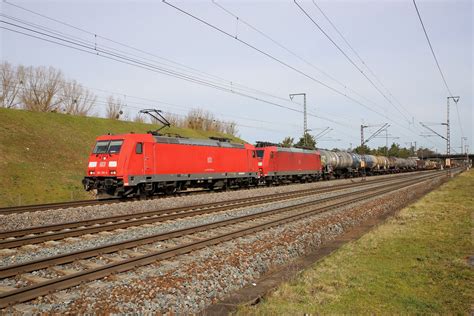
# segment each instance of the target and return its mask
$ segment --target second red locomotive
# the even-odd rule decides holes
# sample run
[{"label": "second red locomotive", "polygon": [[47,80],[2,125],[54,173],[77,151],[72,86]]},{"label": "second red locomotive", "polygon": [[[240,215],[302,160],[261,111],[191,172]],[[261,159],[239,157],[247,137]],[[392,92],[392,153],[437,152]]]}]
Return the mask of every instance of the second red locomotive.
[{"label": "second red locomotive", "polygon": [[297,181],[302,182],[319,180],[322,174],[321,161],[321,157],[318,151],[295,148],[288,148],[273,146],[257,148],[257,155],[259,159],[258,165],[263,180],[267,185]]}]

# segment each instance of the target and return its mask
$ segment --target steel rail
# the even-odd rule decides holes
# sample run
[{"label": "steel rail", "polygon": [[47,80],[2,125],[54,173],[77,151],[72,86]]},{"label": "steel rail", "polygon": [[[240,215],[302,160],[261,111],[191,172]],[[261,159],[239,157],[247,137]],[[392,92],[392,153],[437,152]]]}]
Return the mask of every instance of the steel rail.
[{"label": "steel rail", "polygon": [[[47,241],[56,240],[118,229],[147,224],[217,212],[230,209],[256,205],[291,199],[301,197],[353,188],[359,188],[364,186],[375,185],[386,182],[403,181],[406,176],[402,178],[398,177],[395,179],[379,179],[367,182],[361,182],[346,184],[324,188],[315,188],[298,191],[279,193],[263,196],[259,196],[226,201],[209,203],[193,206],[189,206],[130,214],[73,222],[41,226],[27,228],[13,231],[9,231],[0,233],[0,238],[5,239],[0,241],[0,249],[13,248],[28,244],[35,244]],[[30,235],[41,233],[47,234],[28,236]],[[5,238],[17,237],[14,239],[7,239]],[[425,176],[416,174],[417,177]]]},{"label": "steel rail", "polygon": [[100,204],[116,203],[120,202],[115,199],[105,199],[103,200],[84,200],[78,201],[60,202],[44,204],[35,204],[19,206],[4,207],[0,208],[0,214],[5,215],[22,213],[39,211],[57,209],[69,208],[73,207],[86,206]]},{"label": "steel rail", "polygon": [[[382,195],[412,185],[422,183],[430,178],[411,180],[410,182],[403,185],[388,185],[384,188],[363,196],[353,197],[345,201],[338,202],[334,204],[326,206],[319,206],[303,212],[295,214],[291,214],[286,217],[255,225],[202,240],[196,241],[154,252],[149,253],[138,257],[133,257],[119,262],[111,263],[102,266],[53,279],[0,294],[0,309],[16,303],[27,301],[46,294],[78,285],[86,281],[90,281],[105,277],[113,273],[123,272],[141,266],[178,255],[187,253],[263,230],[272,227],[297,220],[340,207]],[[221,222],[222,226],[227,226],[237,219]],[[237,218],[243,221],[248,221],[248,216]],[[433,179],[440,176],[432,176]]]},{"label": "steel rail", "polygon": [[[105,245],[97,247],[59,255],[18,264],[4,267],[0,267],[0,278],[4,278],[27,272],[50,267],[56,265],[72,262],[76,260],[88,258],[125,249],[132,248],[152,243],[182,236],[215,228],[274,214],[281,212],[300,208],[313,205],[315,201],[309,201],[293,205],[265,211],[257,213],[205,224],[157,234]],[[351,197],[355,194],[351,192],[321,199],[317,203],[325,203],[343,198]],[[416,179],[409,181],[415,183],[437,177],[439,175],[430,175],[429,178]],[[409,185],[405,182],[401,184],[396,183],[386,185],[386,187],[403,186]],[[382,190],[382,187],[377,190]]]},{"label": "steel rail", "polygon": [[[59,202],[43,204],[34,204],[19,206],[0,207],[0,215],[18,214],[23,213],[59,209],[64,209],[76,207],[85,206],[105,204],[112,204],[133,201],[138,199],[135,198],[125,199],[111,198],[110,199],[90,200],[73,201],[65,202]],[[208,192],[208,190],[197,190],[195,191],[180,191],[173,195],[169,196],[165,196],[157,195],[151,198],[152,199],[173,197],[183,195],[195,194]],[[424,171],[417,171],[420,172],[426,172]]]}]

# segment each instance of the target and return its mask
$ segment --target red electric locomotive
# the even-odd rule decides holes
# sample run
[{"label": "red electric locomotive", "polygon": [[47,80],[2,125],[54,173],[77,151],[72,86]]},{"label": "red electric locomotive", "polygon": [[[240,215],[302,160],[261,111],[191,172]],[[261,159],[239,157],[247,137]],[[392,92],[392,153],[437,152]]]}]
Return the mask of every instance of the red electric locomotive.
[{"label": "red electric locomotive", "polygon": [[211,189],[216,189],[237,186],[243,187],[258,184],[259,176],[255,147],[248,144],[238,144],[216,139],[193,139],[158,136],[150,133],[144,134],[106,135],[98,137],[90,157],[86,176],[83,180],[83,184],[86,190],[96,189],[99,197],[109,197],[144,196],[159,193],[172,193],[176,191],[195,187]]},{"label": "red electric locomotive", "polygon": [[267,146],[265,147],[257,148],[257,155],[259,159],[258,165],[262,180],[267,184],[300,181],[300,182],[320,180],[322,174],[321,157],[318,151],[295,148],[288,148],[273,146]]}]

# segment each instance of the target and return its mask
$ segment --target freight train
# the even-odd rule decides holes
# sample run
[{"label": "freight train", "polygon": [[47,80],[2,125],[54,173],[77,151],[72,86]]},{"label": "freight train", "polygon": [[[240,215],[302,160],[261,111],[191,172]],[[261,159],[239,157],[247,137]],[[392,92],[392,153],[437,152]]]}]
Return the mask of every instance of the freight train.
[{"label": "freight train", "polygon": [[152,133],[142,134],[129,133],[120,135],[105,135],[98,137],[89,158],[86,175],[82,181],[85,191],[96,190],[98,198],[113,197],[127,197],[138,196],[143,197],[159,194],[170,194],[190,188],[200,188],[213,190],[249,187],[261,185],[274,185],[292,182],[309,182],[324,179],[402,172],[419,169],[416,159],[408,159],[358,154],[341,151],[313,150],[297,148],[283,148],[273,144],[260,143],[256,145],[232,143],[224,139],[194,139],[163,136]]}]

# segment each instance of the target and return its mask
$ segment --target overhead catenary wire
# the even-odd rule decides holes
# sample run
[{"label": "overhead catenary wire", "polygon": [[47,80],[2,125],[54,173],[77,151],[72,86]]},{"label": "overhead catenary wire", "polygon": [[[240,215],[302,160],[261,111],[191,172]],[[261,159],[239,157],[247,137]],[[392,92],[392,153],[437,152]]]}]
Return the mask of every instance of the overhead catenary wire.
[{"label": "overhead catenary wire", "polygon": [[389,119],[386,115],[375,110],[363,103],[355,99],[343,92],[325,83],[295,67],[274,56],[243,40],[206,21],[172,4],[165,0],[162,0],[164,3],[182,13],[200,22],[221,33],[231,38],[236,40],[246,46],[258,52],[292,70],[315,82],[344,97],[351,101],[356,103],[377,114]]},{"label": "overhead catenary wire", "polygon": [[367,75],[347,54],[322,28],[309,14],[296,0],[293,1],[298,7],[311,22],[317,27],[344,56],[366,79],[397,111],[409,122],[410,120],[386,95]]},{"label": "overhead catenary wire", "polygon": [[[31,10],[15,5],[13,5],[19,8],[40,16],[62,24],[82,31],[87,33],[96,37],[104,38],[114,43],[118,43],[123,46],[133,48],[132,46],[118,42],[114,40],[108,39],[95,33],[84,30],[68,23],[66,23],[56,19],[45,16],[47,15],[40,14]],[[310,116],[311,116],[332,122],[343,127],[350,127],[353,131],[353,127],[325,117],[319,115],[315,115],[311,113]],[[255,100],[264,102],[278,106],[273,102],[268,102],[267,100],[263,100],[251,96],[249,96]],[[109,56],[104,56],[107,58],[121,62],[127,64],[131,63],[121,61],[116,59]],[[94,48],[97,49],[97,43],[94,43]],[[155,71],[155,70],[140,67],[145,69]],[[346,133],[345,134],[352,137],[354,136]],[[232,93],[239,94],[234,91],[231,91]],[[138,51],[142,51],[141,49],[135,49]],[[189,78],[184,78],[184,80],[189,80]],[[65,47],[73,48],[67,45]],[[103,57],[102,54],[96,54]],[[301,112],[302,111],[294,110],[297,112]],[[49,41],[52,43],[55,41]],[[249,97],[248,95],[244,96]],[[61,45],[64,46],[66,45]],[[137,65],[132,65],[135,66]],[[296,103],[298,102],[293,102]]]},{"label": "overhead catenary wire", "polygon": [[[145,68],[143,69],[152,70],[146,67],[151,67],[150,65],[146,65],[144,66]],[[110,59],[115,60],[117,59],[116,58],[120,58],[122,56],[114,58],[108,58]],[[322,117],[320,116],[314,116],[320,118]],[[28,34],[28,36],[31,36],[31,34]],[[106,50],[102,50],[106,52],[108,51]],[[39,39],[46,40],[42,38],[41,38]],[[77,47],[73,48],[76,49],[77,49]],[[301,114],[301,111],[297,111],[300,112]],[[75,26],[70,26],[73,27]],[[95,33],[90,33],[93,34]],[[135,66],[137,65],[132,65]],[[63,44],[62,42],[61,44]],[[102,55],[101,57],[103,57]],[[122,62],[121,60],[120,62]],[[132,62],[131,60],[130,62]],[[154,71],[153,69],[152,71]],[[332,121],[334,121],[333,119]]]},{"label": "overhead catenary wire", "polygon": [[[161,68],[148,63],[141,62],[123,55],[105,50],[104,50],[99,47],[85,44],[81,42],[76,42],[69,39],[39,31],[16,24],[5,21],[0,21],[2,23],[10,25],[44,36],[45,36],[68,43],[67,44],[61,43],[23,32],[3,27],[4,29],[49,42],[70,48],[76,49],[80,51],[106,58],[145,69],[161,73],[182,79],[188,81],[196,83],[223,91],[228,92],[249,98],[258,101],[303,114],[303,111],[253,96],[237,91],[232,90],[226,87],[218,86],[214,84],[206,82],[192,76],[188,76]],[[348,127],[348,125],[312,113],[308,115],[318,118],[329,121],[342,126]]]},{"label": "overhead catenary wire", "polygon": [[275,61],[292,70],[315,82],[344,97],[357,104],[362,106],[370,111],[375,113],[391,121],[396,125],[408,130],[418,136],[417,134],[410,129],[384,114],[355,99],[343,92],[319,80],[297,68],[287,63],[265,51],[241,39],[218,27],[205,20],[194,15],[173,4],[172,4],[165,0],[162,0],[164,3],[178,11],[192,18],[201,23],[202,23],[226,36],[231,38],[252,49]]},{"label": "overhead catenary wire", "polygon": [[[418,17],[424,33],[425,37],[427,41],[433,57],[435,61],[436,65],[449,96],[453,98],[453,94],[448,84],[444,74],[442,70],[436,55],[427,32],[423,21],[417,5],[415,0],[413,0],[413,3]],[[462,137],[464,137],[464,133],[463,131],[459,113],[458,108],[457,102],[455,102],[456,105],[457,115],[460,127]]]},{"label": "overhead catenary wire", "polygon": [[[327,15],[317,3],[315,0],[312,0],[313,5],[315,6],[328,22],[336,32],[358,59],[361,63],[370,73],[375,79],[387,92],[392,98],[409,116],[414,117],[401,103],[392,93],[382,82],[372,69],[368,65],[365,61],[350,43],[338,28],[335,24]],[[420,132],[422,131],[417,125],[413,126]]]},{"label": "overhead catenary wire", "polygon": [[[377,105],[375,102],[360,94],[356,91],[352,89],[345,84],[341,82],[337,79],[307,60],[296,53],[270,36],[231,11],[225,7],[221,4],[214,0],[211,0],[212,3],[219,8],[231,16],[237,19],[241,23],[247,26],[251,29],[270,41],[290,54],[329,78],[344,88],[371,103]],[[312,107],[309,104],[308,107]]]},{"label": "overhead catenary wire", "polygon": [[[165,61],[177,66],[171,66],[182,70],[185,69],[195,74],[199,74],[218,81],[225,82],[226,84],[234,89],[246,90],[255,93],[272,97],[283,101],[290,102],[292,101],[271,93],[250,87],[244,85],[240,83],[226,79],[186,65],[144,50],[99,34],[57,19],[21,6],[4,0],[5,3],[19,9],[43,18],[68,27],[81,32],[93,36],[94,41],[89,41],[82,39],[79,40],[97,45],[97,39],[102,39],[109,42],[144,54],[150,56],[151,56]],[[56,34],[66,35],[64,33],[56,31]],[[100,46],[107,48],[108,47],[100,43]],[[46,29],[51,30],[49,28],[42,27],[44,31]],[[143,59],[152,60],[143,57],[139,57]],[[114,49],[122,53],[124,52],[116,49]],[[297,102],[291,102],[293,103],[301,105]],[[0,14],[7,17],[4,13]],[[78,37],[74,37],[75,39],[79,39]]]},{"label": "overhead catenary wire", "polygon": [[347,85],[342,82],[319,67],[310,62],[305,58],[302,57],[298,54],[269,35],[245,20],[240,16],[237,15],[221,4],[214,0],[211,0],[213,4],[231,16],[237,19],[241,23],[247,26],[251,29],[270,41],[288,53],[314,69],[320,73],[327,77],[336,83],[343,88],[355,94],[361,98],[377,106],[377,103],[354,90]]},{"label": "overhead catenary wire", "polygon": [[[65,33],[55,33],[55,35],[47,34],[33,30],[29,29],[31,31],[42,35],[51,37],[57,40],[65,41],[69,43],[93,50],[93,54],[103,57],[121,62],[128,64],[132,64],[129,62],[136,62],[136,60],[131,60],[129,57],[126,62],[121,61],[116,59],[115,57],[120,58],[125,56],[117,56],[117,54],[112,54],[113,57],[101,54],[99,53],[106,53],[111,54],[111,52],[106,50],[100,49],[96,44],[92,49],[92,45],[84,45],[84,42],[75,42],[69,38],[62,38],[56,35],[61,35]],[[300,110],[292,108],[273,102],[252,96],[247,94],[232,90],[232,88],[227,87],[223,89],[207,82],[200,82],[194,77],[189,76],[187,77],[179,76],[182,74],[178,74],[171,72],[173,73],[164,73],[166,74],[180,78],[185,80],[219,89],[239,95],[243,96],[259,101],[294,111],[302,113]],[[71,47],[71,45],[64,45],[62,42],[61,45],[69,48],[73,48],[83,52],[92,53],[83,49],[79,49],[76,47]],[[31,34],[27,34],[24,32],[20,32],[16,31],[18,33],[39,39],[45,40],[43,38],[36,36],[31,36]],[[146,64],[140,63],[141,68],[145,68],[141,66],[146,66],[145,69],[151,67],[149,63]],[[313,116],[325,120],[329,119],[322,117],[318,115],[310,114]],[[336,124],[347,127],[347,125],[337,122]],[[49,40],[46,41],[56,44],[58,44],[57,42]],[[159,69],[160,73],[167,70]],[[13,24],[5,21],[1,22],[6,23]],[[15,31],[11,29],[7,29],[11,31]],[[24,29],[28,29],[28,28],[21,27]],[[330,121],[335,122],[334,119]]]},{"label": "overhead catenary wire", "polygon": [[333,22],[326,14],[316,2],[315,0],[311,0],[314,5],[320,12],[346,44],[354,54],[370,73],[375,79],[388,93],[399,105],[405,112],[411,116],[410,112],[405,108],[391,92],[382,82],[372,69],[368,65],[360,55],[349,42],[339,29],[336,26]]}]

